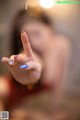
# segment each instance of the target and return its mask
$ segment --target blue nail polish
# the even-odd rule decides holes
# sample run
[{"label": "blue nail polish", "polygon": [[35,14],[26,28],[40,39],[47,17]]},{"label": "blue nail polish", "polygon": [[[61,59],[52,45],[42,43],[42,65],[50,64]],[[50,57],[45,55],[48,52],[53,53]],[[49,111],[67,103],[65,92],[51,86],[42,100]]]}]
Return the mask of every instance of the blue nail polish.
[{"label": "blue nail polish", "polygon": [[22,69],[28,68],[28,65],[26,64],[24,64],[19,67]]}]

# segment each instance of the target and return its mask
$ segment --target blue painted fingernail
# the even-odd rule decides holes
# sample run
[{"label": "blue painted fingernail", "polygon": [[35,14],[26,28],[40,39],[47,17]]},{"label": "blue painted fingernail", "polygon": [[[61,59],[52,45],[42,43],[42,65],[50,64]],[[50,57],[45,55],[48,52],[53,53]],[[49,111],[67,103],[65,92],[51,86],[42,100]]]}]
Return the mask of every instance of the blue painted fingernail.
[{"label": "blue painted fingernail", "polygon": [[24,64],[19,67],[22,69],[28,68],[28,65],[26,64]]}]

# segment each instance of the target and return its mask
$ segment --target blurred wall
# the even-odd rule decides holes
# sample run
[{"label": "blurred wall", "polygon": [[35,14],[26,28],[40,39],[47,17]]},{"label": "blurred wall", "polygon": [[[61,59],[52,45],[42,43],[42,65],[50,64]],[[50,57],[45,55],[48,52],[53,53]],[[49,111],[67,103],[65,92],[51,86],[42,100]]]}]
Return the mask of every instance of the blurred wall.
[{"label": "blurred wall", "polygon": [[[11,20],[13,16],[17,9],[22,8],[24,4],[25,0],[0,0],[0,61],[3,56],[8,56],[8,55],[10,51],[7,50],[8,46],[9,38],[10,26]],[[8,71],[4,65],[0,62],[0,74],[2,74],[8,72]]]}]

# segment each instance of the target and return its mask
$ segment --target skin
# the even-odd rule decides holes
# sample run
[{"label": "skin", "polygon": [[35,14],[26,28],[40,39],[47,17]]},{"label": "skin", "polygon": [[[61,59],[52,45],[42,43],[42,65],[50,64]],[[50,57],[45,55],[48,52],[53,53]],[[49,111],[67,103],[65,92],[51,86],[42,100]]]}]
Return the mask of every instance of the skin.
[{"label": "skin", "polygon": [[[34,23],[31,22],[23,26],[23,30],[26,30],[28,34],[28,36],[25,31],[22,31],[21,34],[21,38],[23,46],[23,51],[17,55],[18,56],[13,55],[9,58],[5,57],[2,58],[2,62],[7,65],[7,66],[16,80],[22,84],[33,84],[37,82],[41,76],[41,73],[43,69],[44,71],[42,78],[42,84],[44,84],[54,86],[58,86],[62,78],[65,68],[66,65],[69,57],[70,45],[70,44],[67,39],[61,36],[55,36],[52,31],[50,27],[44,24],[37,21],[32,22]],[[22,65],[23,64],[27,64],[28,66],[28,68],[24,69],[20,69],[20,65]],[[9,64],[10,59],[11,60],[13,61],[13,64]],[[36,53],[31,49],[33,48],[38,52]],[[29,39],[28,37],[29,35]],[[37,54],[38,53],[40,54]]]}]

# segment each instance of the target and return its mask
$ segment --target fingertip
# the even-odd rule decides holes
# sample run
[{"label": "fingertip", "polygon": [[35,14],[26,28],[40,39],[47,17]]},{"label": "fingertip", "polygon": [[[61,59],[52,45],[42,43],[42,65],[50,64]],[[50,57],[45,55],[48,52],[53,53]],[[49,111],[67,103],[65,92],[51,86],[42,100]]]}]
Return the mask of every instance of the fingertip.
[{"label": "fingertip", "polygon": [[10,59],[8,62],[9,65],[13,65],[14,64],[13,60]]},{"label": "fingertip", "polygon": [[27,35],[26,31],[24,30],[21,31],[21,36],[24,37],[22,36]]},{"label": "fingertip", "polygon": [[1,60],[1,62],[5,63],[8,62],[8,58],[4,57],[2,57]]},{"label": "fingertip", "polygon": [[23,39],[28,38],[27,32],[24,30],[22,30],[21,33],[21,38]]},{"label": "fingertip", "polygon": [[21,30],[21,33],[27,32],[25,30]]}]

